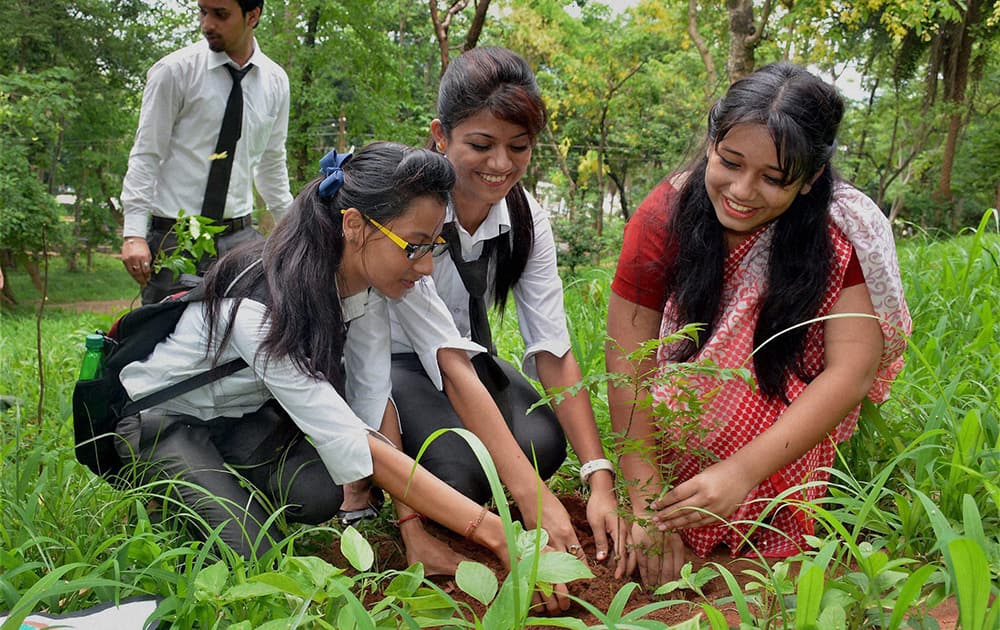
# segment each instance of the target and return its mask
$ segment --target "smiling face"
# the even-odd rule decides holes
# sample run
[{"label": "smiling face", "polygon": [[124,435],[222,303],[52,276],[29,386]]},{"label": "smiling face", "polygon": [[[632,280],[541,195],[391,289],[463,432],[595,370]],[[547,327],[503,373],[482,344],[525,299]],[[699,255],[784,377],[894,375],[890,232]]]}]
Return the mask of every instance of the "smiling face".
[{"label": "smiling face", "polygon": [[[366,284],[376,289],[388,298],[396,299],[401,297],[414,286],[417,280],[433,271],[433,256],[429,255],[413,260],[408,258],[407,252],[353,210],[350,215],[345,216],[345,230],[350,244],[352,238],[356,241],[353,248],[359,257],[359,270]],[[381,223],[408,243],[419,244],[433,243],[440,234],[444,222],[445,206],[438,198],[426,195],[414,199],[399,217]],[[357,238],[352,237],[352,229]]]},{"label": "smiling face", "polygon": [[210,49],[216,52],[226,52],[236,62],[242,65],[250,56],[253,50],[253,29],[259,19],[261,10],[258,6],[245,14],[236,0],[199,0],[200,22],[202,32],[208,42]]},{"label": "smiling face", "polygon": [[718,219],[723,226],[728,248],[734,247],[759,228],[782,215],[799,194],[807,194],[811,188],[811,183],[799,181],[783,185],[783,173],[778,167],[777,151],[773,139],[764,124],[747,123],[734,126],[718,144],[709,147],[705,183],[706,188]]},{"label": "smiling face", "polygon": [[438,120],[433,121],[431,130],[441,152],[445,153],[455,170],[456,182],[452,195],[456,209],[460,214],[472,212],[485,214],[491,206],[503,199],[524,174],[531,159],[533,138],[526,127],[497,118],[488,110],[481,110],[475,114],[464,119],[447,134]]}]

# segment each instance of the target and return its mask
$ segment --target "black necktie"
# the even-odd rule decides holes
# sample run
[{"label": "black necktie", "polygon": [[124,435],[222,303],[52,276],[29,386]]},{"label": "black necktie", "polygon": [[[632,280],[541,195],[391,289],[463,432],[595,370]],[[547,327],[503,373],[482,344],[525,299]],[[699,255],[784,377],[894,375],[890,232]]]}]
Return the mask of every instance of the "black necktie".
[{"label": "black necktie", "polygon": [[488,320],[488,315],[485,298],[489,260],[496,243],[497,236],[484,242],[482,251],[478,259],[466,262],[462,257],[460,240],[454,222],[445,223],[441,234],[449,244],[450,256],[469,295],[469,310],[471,337],[473,341],[485,347],[492,354],[496,353]]},{"label": "black necktie", "polygon": [[482,251],[478,259],[466,262],[462,257],[460,241],[454,221],[443,225],[441,236],[448,242],[450,256],[469,295],[469,316],[472,341],[486,348],[488,352],[479,354],[472,358],[473,365],[479,377],[495,401],[508,423],[510,422],[510,414],[506,391],[509,381],[494,357],[496,353],[488,320],[488,311],[485,300],[489,262],[492,254],[502,239],[508,238],[507,234],[501,234],[484,242]]},{"label": "black necktie", "polygon": [[201,214],[218,222],[223,218],[232,168],[235,157],[236,146],[241,134],[243,111],[243,91],[241,85],[242,79],[253,66],[249,64],[240,71],[227,63],[224,67],[232,75],[232,86],[227,102],[209,174]]}]

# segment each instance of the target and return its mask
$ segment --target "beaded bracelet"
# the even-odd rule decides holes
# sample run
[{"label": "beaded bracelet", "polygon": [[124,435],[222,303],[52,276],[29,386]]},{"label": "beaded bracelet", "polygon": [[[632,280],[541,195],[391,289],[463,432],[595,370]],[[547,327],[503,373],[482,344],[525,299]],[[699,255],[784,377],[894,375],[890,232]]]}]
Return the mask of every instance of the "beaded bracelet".
[{"label": "beaded bracelet", "polygon": [[476,529],[482,522],[488,510],[486,506],[483,506],[477,517],[469,522],[464,532],[464,538],[470,538],[473,533]]}]

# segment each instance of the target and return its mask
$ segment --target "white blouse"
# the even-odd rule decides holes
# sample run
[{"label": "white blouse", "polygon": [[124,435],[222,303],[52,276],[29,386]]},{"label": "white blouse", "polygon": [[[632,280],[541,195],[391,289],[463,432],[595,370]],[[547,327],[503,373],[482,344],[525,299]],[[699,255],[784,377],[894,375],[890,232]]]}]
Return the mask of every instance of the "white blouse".
[{"label": "white blouse", "polygon": [[[219,364],[238,358],[244,359],[253,369],[245,369],[163,403],[155,409],[161,413],[187,415],[206,421],[220,416],[239,417],[257,410],[270,399],[276,399],[296,424],[311,440],[335,482],[342,484],[370,476],[373,470],[367,435],[380,427],[390,392],[388,339],[369,340],[362,352],[349,339],[345,348],[346,401],[328,381],[310,376],[299,369],[288,358],[265,361],[258,352],[270,324],[263,304],[244,298],[236,314],[230,340],[217,360]],[[174,332],[145,360],[127,365],[121,372],[121,382],[133,400],[210,369],[214,353],[206,357],[207,331],[205,303],[195,302],[185,310]],[[364,311],[366,316],[389,323],[384,303],[364,306],[367,292],[344,298],[344,315],[355,309]],[[221,303],[219,325],[222,329],[229,324],[230,299]]]},{"label": "white blouse", "polygon": [[[443,383],[436,357],[439,348],[465,349],[470,356],[486,350],[472,341],[469,317],[469,295],[451,258],[448,254],[435,257],[433,273],[400,299],[391,300],[373,291],[371,301],[387,301],[391,327],[392,353],[417,353],[425,370],[438,389],[442,389]],[[529,376],[538,377],[533,357],[543,350],[561,358],[571,347],[563,301],[563,286],[557,270],[555,244],[552,229],[546,213],[531,195],[527,195],[534,222],[535,240],[523,272],[513,291],[520,331],[526,347],[522,368]],[[492,207],[487,217],[472,236],[456,221],[463,259],[468,260],[478,259],[486,241],[498,235],[510,232],[510,216],[505,199]],[[387,331],[379,331],[380,322],[367,314],[352,324],[349,335],[374,341]],[[487,306],[492,306],[495,287],[496,261],[491,259],[486,292]],[[445,221],[455,221],[454,209],[449,206]]]}]

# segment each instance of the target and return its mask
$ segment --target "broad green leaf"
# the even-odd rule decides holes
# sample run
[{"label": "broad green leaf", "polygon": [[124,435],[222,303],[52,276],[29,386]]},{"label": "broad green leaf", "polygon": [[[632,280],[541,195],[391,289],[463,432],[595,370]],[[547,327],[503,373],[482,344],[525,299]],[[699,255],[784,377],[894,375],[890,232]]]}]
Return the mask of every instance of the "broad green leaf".
[{"label": "broad green leaf", "polygon": [[825,630],[847,630],[846,613],[845,609],[839,605],[836,605],[824,608],[822,612],[816,620],[816,627]]},{"label": "broad green leaf", "polygon": [[426,615],[436,611],[445,610],[453,608],[453,602],[445,595],[439,592],[428,589],[419,589],[415,594],[400,599],[404,601],[409,609],[414,613],[419,612]]},{"label": "broad green leaf", "polygon": [[341,551],[354,568],[360,571],[366,571],[370,569],[374,563],[374,554],[370,545],[364,537],[352,526],[348,526],[342,533],[341,538]]},{"label": "broad green leaf", "polygon": [[876,575],[875,586],[878,592],[884,592],[888,590],[904,580],[909,576],[909,572],[886,570],[884,570]]},{"label": "broad green leaf", "polygon": [[578,579],[586,579],[595,577],[589,568],[579,559],[567,553],[561,552],[550,552],[541,554],[538,559],[538,565],[537,580],[551,584],[568,583]]},{"label": "broad green leaf", "polygon": [[384,594],[399,597],[408,597],[413,595],[421,585],[424,579],[424,568],[422,563],[417,563],[394,577],[386,588]]},{"label": "broad green leaf", "polygon": [[[285,593],[306,600],[309,596],[301,583],[291,575],[284,573],[269,572],[248,578],[248,582],[253,583],[261,583]],[[312,590],[314,591],[322,588],[322,584],[316,584]]]},{"label": "broad green leaf", "polygon": [[227,566],[222,560],[214,564],[199,571],[194,580],[195,592],[195,598],[201,601],[217,599],[221,594],[225,586],[229,576],[229,570]]},{"label": "broad green leaf", "polygon": [[270,620],[260,625],[256,626],[254,630],[286,630],[289,628],[306,628],[313,627],[311,623],[317,620],[317,616],[305,616],[303,617],[295,616]]},{"label": "broad green leaf", "polygon": [[344,569],[332,565],[322,558],[315,556],[292,556],[285,559],[282,564],[282,568],[293,569],[292,573],[296,573],[308,579],[311,585],[317,587],[322,587],[330,580],[344,573]]},{"label": "broad green leaf", "polygon": [[286,593],[281,589],[276,587],[262,582],[246,582],[248,583],[238,584],[228,589],[221,598],[223,601],[230,602],[247,599],[251,599]]},{"label": "broad green leaf", "polygon": [[[501,586],[497,596],[482,618],[482,628],[487,629],[505,630],[522,627],[522,619],[527,616],[532,594],[531,586],[526,579],[514,580],[510,575]],[[519,619],[516,611],[520,611],[521,619]]]},{"label": "broad green leaf", "polygon": [[480,563],[467,561],[463,561],[459,565],[455,576],[457,584],[461,590],[487,606],[496,596],[499,586],[498,580],[492,570]]}]

